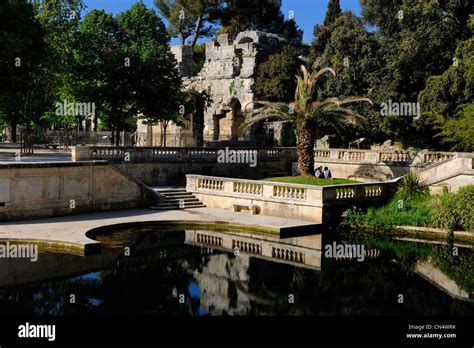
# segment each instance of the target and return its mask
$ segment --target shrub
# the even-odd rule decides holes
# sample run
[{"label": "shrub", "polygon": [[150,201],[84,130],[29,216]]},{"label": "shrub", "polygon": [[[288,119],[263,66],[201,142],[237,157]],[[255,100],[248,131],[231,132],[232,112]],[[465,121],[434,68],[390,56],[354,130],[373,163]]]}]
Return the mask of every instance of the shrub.
[{"label": "shrub", "polygon": [[421,194],[425,194],[429,191],[425,183],[421,181],[419,177],[416,173],[411,172],[406,175],[399,181],[398,192],[400,194],[405,198],[410,197]]},{"label": "shrub", "polygon": [[470,185],[461,188],[457,194],[448,194],[441,196],[436,200],[436,204],[434,205],[432,213],[434,224],[439,227],[452,231],[459,229],[470,231],[474,231],[474,185]]}]

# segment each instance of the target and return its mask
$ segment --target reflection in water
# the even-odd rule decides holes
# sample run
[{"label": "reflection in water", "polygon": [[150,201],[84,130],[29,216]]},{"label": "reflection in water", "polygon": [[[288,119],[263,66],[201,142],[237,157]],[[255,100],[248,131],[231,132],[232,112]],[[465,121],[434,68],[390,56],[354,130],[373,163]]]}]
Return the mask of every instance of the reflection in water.
[{"label": "reflection in water", "polygon": [[[138,230],[123,230],[97,237],[104,244],[101,254],[86,257],[43,251],[36,263],[18,259],[0,260],[0,311],[1,315],[206,315],[432,315],[440,314],[474,315],[474,303],[457,300],[437,288],[443,283],[446,289],[455,291],[457,284],[442,275],[449,270],[433,261],[423,260],[423,268],[417,268],[417,258],[411,256],[404,260],[406,253],[394,252],[395,248],[383,249],[380,257],[359,262],[352,260],[321,259],[321,235],[280,240],[277,236],[195,230],[168,231],[149,228]],[[458,293],[471,297],[474,291],[470,282],[461,280],[463,290]],[[404,294],[404,304],[400,305],[397,300],[399,294]],[[419,276],[425,270],[424,279]]]}]

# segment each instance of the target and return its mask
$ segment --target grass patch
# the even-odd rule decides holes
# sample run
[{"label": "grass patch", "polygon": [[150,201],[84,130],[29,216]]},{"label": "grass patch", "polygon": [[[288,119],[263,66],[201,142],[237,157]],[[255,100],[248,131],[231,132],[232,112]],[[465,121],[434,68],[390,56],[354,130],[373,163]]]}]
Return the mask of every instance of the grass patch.
[{"label": "grass patch", "polygon": [[281,182],[295,184],[313,185],[318,186],[336,185],[347,184],[358,183],[358,181],[346,179],[320,179],[315,177],[295,176],[290,176],[286,177],[278,177],[261,179],[262,181]]}]

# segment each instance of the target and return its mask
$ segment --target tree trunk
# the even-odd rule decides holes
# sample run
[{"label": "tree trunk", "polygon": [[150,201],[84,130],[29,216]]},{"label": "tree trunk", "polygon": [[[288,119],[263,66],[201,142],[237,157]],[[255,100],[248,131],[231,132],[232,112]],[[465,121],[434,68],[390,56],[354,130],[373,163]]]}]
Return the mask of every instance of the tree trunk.
[{"label": "tree trunk", "polygon": [[193,50],[195,46],[198,38],[203,16],[203,14],[200,14],[197,20],[196,24],[192,41],[192,45],[191,46]]},{"label": "tree trunk", "polygon": [[183,33],[182,34],[181,30],[179,34],[180,36],[181,45],[184,46],[185,44],[185,39],[186,39]]},{"label": "tree trunk", "polygon": [[16,143],[17,141],[17,122],[16,117],[12,115],[11,124],[10,122],[11,132],[11,139],[12,143]]},{"label": "tree trunk", "polygon": [[115,135],[116,133],[115,138],[115,146],[118,147],[120,146],[120,130],[118,126],[118,125],[116,126]]},{"label": "tree trunk", "polygon": [[312,130],[305,127],[298,130],[296,135],[297,137],[297,146],[298,168],[301,175],[306,176],[314,176],[314,132],[310,131]]},{"label": "tree trunk", "polygon": [[163,133],[162,131],[163,137],[163,146],[165,147],[167,146],[166,142],[167,138],[167,133],[166,135],[167,130],[167,126],[168,126],[167,122],[163,122]]}]

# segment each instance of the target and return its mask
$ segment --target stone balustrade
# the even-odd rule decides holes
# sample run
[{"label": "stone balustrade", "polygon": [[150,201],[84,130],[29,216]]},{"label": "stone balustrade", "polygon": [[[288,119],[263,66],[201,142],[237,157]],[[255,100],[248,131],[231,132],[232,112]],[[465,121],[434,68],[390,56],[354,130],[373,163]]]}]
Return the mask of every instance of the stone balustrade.
[{"label": "stone balustrade", "polygon": [[[72,151],[72,161],[105,160],[112,162],[130,162],[135,163],[162,162],[166,163],[175,162],[217,162],[219,151],[226,148],[196,148],[148,147],[114,147],[92,146],[75,146]],[[379,150],[330,149],[315,149],[315,163],[328,162],[363,164],[382,164],[421,167],[455,158],[460,156],[473,155],[464,153],[431,151]],[[296,148],[233,148],[233,150],[240,150],[257,151],[257,162],[278,161],[285,159],[296,161]]]},{"label": "stone balustrade", "polygon": [[261,214],[265,215],[284,216],[322,222],[322,209],[326,206],[344,206],[348,208],[354,205],[371,203],[390,198],[396,187],[396,181],[369,183],[362,183],[339,185],[319,186],[309,185],[289,184],[277,182],[251,180],[193,175],[187,175],[187,191],[191,192],[208,207],[231,210],[234,204],[250,204],[259,206]]},{"label": "stone balustrade", "polygon": [[347,184],[349,185],[337,185],[325,186],[322,188],[323,192],[323,204],[332,204],[341,205],[362,203],[362,204],[376,200],[390,198],[395,191],[397,185],[395,180],[379,183]]},{"label": "stone balustrade", "polygon": [[344,149],[315,149],[315,159],[316,163],[321,162],[335,162],[358,163],[383,164],[410,166],[415,166],[420,167],[439,162],[448,160],[456,157],[462,153],[451,152],[429,151],[424,150],[420,151],[392,150],[366,150]]},{"label": "stone balustrade", "polygon": [[[77,146],[72,148],[72,161],[105,160],[116,163],[130,162],[133,163],[148,163],[159,162],[168,163],[179,162],[183,163],[192,162],[217,162],[220,150],[225,150],[225,148],[189,148],[179,147],[175,148],[171,147],[115,147],[93,146]],[[231,150],[236,150],[257,151],[257,162],[275,162],[283,159],[296,160],[296,148],[259,148],[255,149],[249,148],[231,148]]]}]

